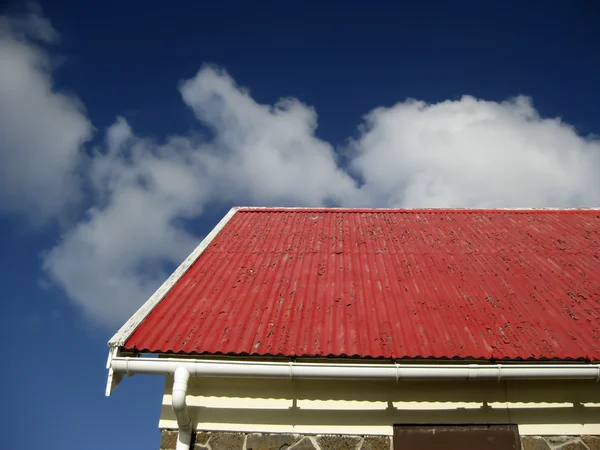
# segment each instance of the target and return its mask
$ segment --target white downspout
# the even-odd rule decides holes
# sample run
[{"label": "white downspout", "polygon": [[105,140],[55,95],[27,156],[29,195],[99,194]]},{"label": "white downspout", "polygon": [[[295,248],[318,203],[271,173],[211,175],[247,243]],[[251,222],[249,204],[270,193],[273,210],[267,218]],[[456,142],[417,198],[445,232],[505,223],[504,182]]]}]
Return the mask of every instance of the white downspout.
[{"label": "white downspout", "polygon": [[177,367],[174,373],[174,379],[172,391],[172,405],[177,421],[179,429],[177,439],[176,450],[189,450],[191,442],[192,429],[191,420],[187,409],[186,398],[188,383],[190,376],[190,374],[186,368],[182,367]]}]

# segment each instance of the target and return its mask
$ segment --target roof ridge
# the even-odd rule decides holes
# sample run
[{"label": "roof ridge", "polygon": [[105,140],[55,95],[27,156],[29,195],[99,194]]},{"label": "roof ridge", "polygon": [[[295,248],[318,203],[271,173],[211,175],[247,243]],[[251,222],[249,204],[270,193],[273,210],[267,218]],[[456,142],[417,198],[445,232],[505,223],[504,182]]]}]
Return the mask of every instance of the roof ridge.
[{"label": "roof ridge", "polygon": [[530,208],[482,208],[476,207],[454,208],[356,208],[334,207],[283,207],[261,206],[237,206],[236,209],[241,212],[314,212],[346,212],[350,213],[355,212],[379,212],[416,213],[420,212],[427,213],[442,213],[446,212],[465,213],[503,213],[512,212],[516,213],[539,212],[600,212],[600,207],[555,208],[548,207]]}]

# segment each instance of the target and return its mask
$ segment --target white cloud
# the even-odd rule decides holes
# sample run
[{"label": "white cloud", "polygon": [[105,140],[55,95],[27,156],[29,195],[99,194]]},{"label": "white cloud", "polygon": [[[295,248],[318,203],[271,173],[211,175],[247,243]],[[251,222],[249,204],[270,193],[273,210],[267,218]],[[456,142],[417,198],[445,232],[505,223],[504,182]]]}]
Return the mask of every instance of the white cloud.
[{"label": "white cloud", "polygon": [[181,85],[182,97],[204,124],[214,130],[215,139],[199,143],[187,136],[176,136],[161,145],[135,135],[126,121],[120,117],[107,132],[104,148],[92,158],[88,178],[100,206],[91,209],[87,217],[64,235],[62,242],[46,256],[45,267],[49,274],[88,315],[97,320],[107,323],[123,320],[147,297],[167,275],[161,270],[164,263],[178,264],[200,240],[181,226],[181,219],[198,218],[209,201],[224,201],[321,205],[329,201],[339,201],[353,192],[354,182],[336,166],[334,152],[330,145],[315,138],[316,116],[313,110],[294,100],[285,100],[273,107],[258,104],[225,73],[207,67]]},{"label": "white cloud", "polygon": [[[333,145],[316,138],[317,115],[314,109],[293,98],[283,99],[274,105],[260,105],[222,70],[207,66],[179,86],[183,101],[194,111],[200,123],[212,132],[210,139],[176,135],[160,143],[134,132],[125,119],[118,117],[84,167],[80,163],[80,149],[91,133],[91,126],[77,100],[59,93],[53,88],[48,55],[28,39],[56,41],[58,35],[44,18],[34,11],[27,19],[0,21],[0,212],[24,214],[37,223],[59,215],[80,194],[79,179],[84,180],[94,203],[79,221],[66,228],[58,244],[44,257],[44,268],[52,280],[94,321],[114,326],[128,317],[167,276],[163,267],[180,263],[200,239],[188,231],[184,220],[201,218],[206,207],[214,203],[255,204],[432,207],[600,206],[600,142],[584,138],[558,119],[541,119],[527,98],[522,97],[501,103],[478,100],[470,97],[429,105],[416,101],[406,101],[389,108],[377,108],[367,115],[359,137],[350,146],[350,167],[341,169]],[[359,188],[353,177],[362,180]]]},{"label": "white cloud", "polygon": [[51,62],[47,53],[31,39],[36,39],[48,43],[57,41],[58,35],[47,20],[40,16],[35,9],[29,16],[9,19],[0,16],[0,162],[0,212],[10,212],[24,215],[37,224],[61,215],[68,204],[78,198],[79,192],[75,169],[79,162],[80,147],[91,135],[91,126],[77,100],[59,92],[54,88],[50,71]]},{"label": "white cloud", "polygon": [[203,154],[201,158],[217,186],[217,191],[226,194],[226,198],[244,198],[248,201],[269,204],[321,205],[329,201],[335,202],[350,196],[355,192],[354,181],[336,165],[336,155],[331,145],[315,137],[317,122],[316,111],[293,98],[283,99],[273,106],[257,104],[247,92],[237,87],[232,79],[224,72],[211,68],[204,68],[192,79],[181,84],[181,93],[186,104],[192,108],[198,119],[208,125],[215,133],[215,140],[211,143],[212,151]]},{"label": "white cloud", "polygon": [[197,243],[197,239],[178,224],[178,219],[200,216],[211,187],[204,178],[201,166],[194,162],[194,153],[187,143],[178,138],[159,146],[133,135],[128,124],[120,118],[107,132],[106,153],[98,154],[92,159],[89,177],[93,191],[100,205],[90,209],[86,218],[65,233],[61,243],[46,256],[44,265],[49,274],[92,319],[105,323],[113,323],[122,319],[132,312],[144,298],[148,297],[166,275],[163,271],[163,263],[180,263]]},{"label": "white cloud", "polygon": [[367,114],[365,129],[361,137],[353,146],[355,153],[351,167],[364,181],[361,191],[374,203],[395,207],[543,207],[600,206],[600,141],[580,137],[573,128],[556,119],[544,119],[539,116],[528,98],[521,97],[502,103],[481,101],[467,96],[457,101],[447,101],[432,105],[416,101],[408,101],[389,108],[379,108]]}]

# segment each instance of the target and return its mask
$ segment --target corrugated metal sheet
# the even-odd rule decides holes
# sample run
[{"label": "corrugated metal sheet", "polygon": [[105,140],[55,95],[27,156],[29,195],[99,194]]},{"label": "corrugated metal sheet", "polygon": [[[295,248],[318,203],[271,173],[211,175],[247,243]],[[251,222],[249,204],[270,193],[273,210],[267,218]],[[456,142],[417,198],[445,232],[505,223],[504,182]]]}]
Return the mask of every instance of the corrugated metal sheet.
[{"label": "corrugated metal sheet", "polygon": [[590,210],[403,210],[263,210],[239,210],[195,263],[127,341],[125,348],[145,351],[208,354],[310,356],[349,356],[385,358],[577,359],[600,360],[600,211]]}]

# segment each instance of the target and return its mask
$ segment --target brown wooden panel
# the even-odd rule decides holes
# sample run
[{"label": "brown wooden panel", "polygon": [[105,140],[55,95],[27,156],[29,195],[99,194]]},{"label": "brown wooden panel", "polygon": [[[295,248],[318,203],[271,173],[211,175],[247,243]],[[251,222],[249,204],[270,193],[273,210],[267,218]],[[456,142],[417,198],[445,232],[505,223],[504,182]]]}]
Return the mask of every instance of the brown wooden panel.
[{"label": "brown wooden panel", "polygon": [[498,450],[520,450],[520,442],[517,425],[474,425],[470,426],[442,425],[424,425],[412,426],[396,425],[394,429],[394,450]]}]

